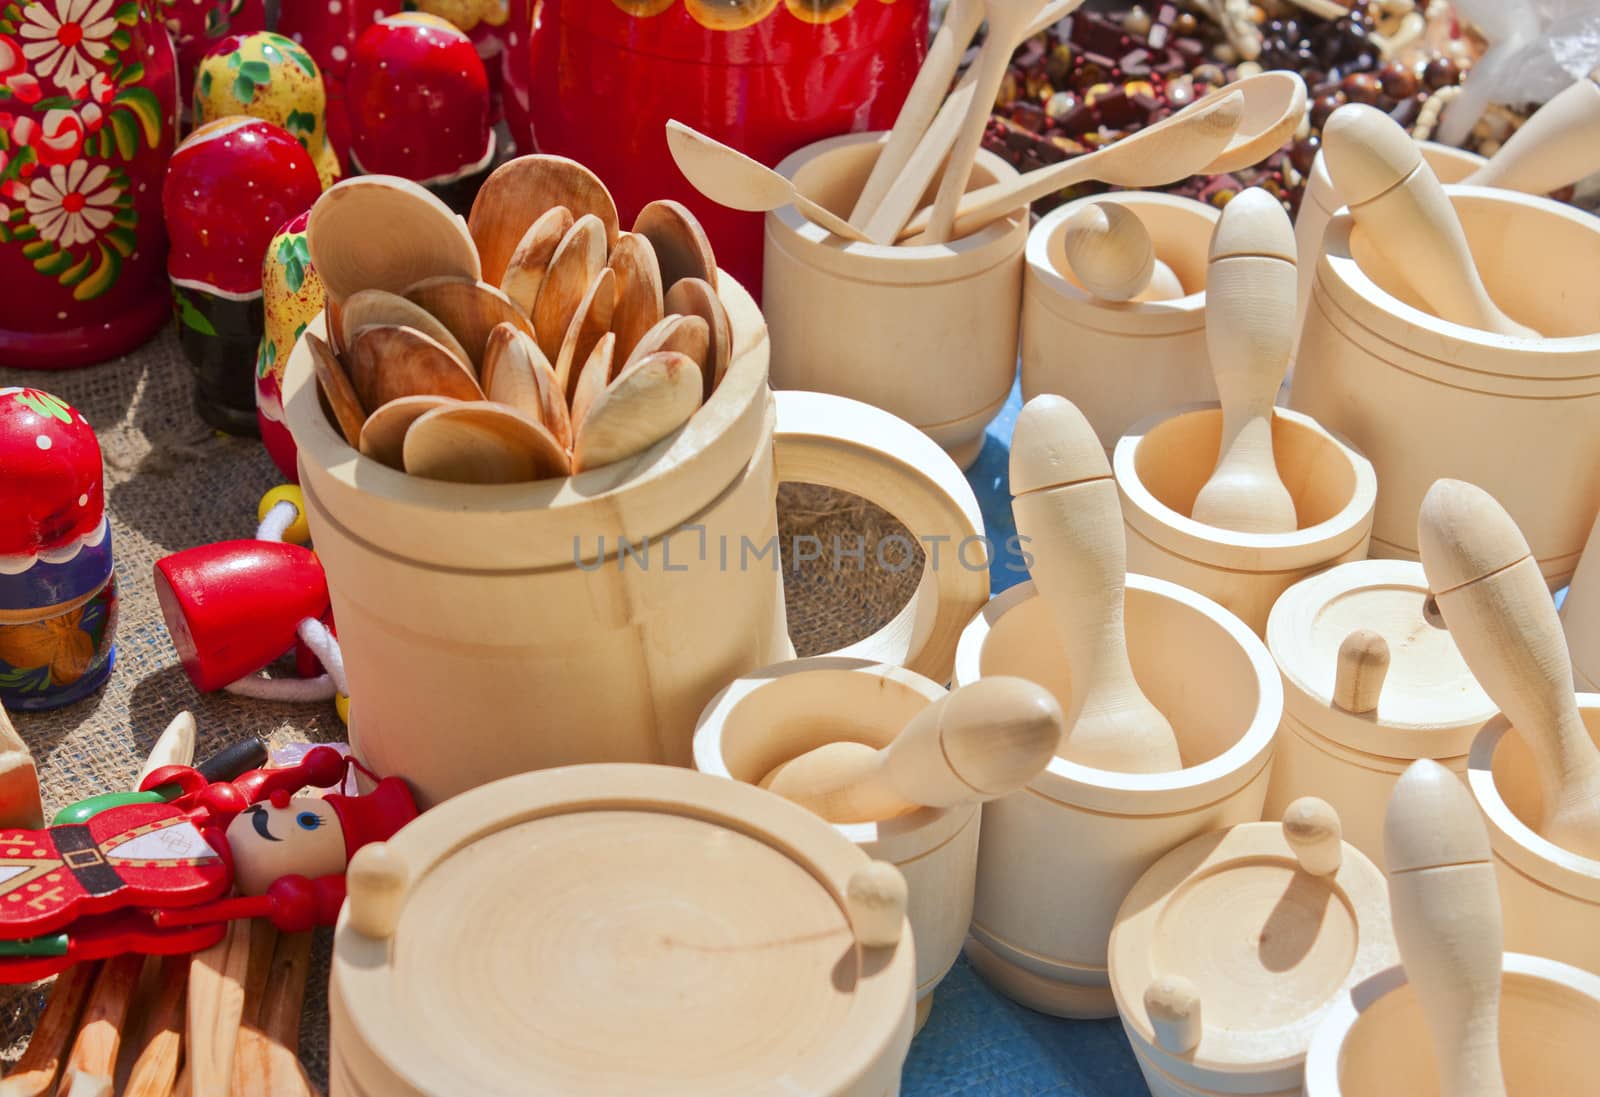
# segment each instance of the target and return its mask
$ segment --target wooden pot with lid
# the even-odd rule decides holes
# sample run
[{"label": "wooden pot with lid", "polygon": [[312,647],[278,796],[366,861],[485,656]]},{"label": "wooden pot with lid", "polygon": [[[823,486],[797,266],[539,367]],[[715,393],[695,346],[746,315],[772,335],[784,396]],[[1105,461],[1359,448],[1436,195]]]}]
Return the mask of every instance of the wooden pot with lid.
[{"label": "wooden pot with lid", "polygon": [[473,790],[432,809],[388,842],[365,847],[349,867],[349,896],[336,929],[330,982],[331,1092],[335,1097],[652,1094],[894,1097],[912,1030],[915,958],[905,911],[904,879],[808,812],[762,790],[678,768],[616,764],[569,767],[511,777]]}]

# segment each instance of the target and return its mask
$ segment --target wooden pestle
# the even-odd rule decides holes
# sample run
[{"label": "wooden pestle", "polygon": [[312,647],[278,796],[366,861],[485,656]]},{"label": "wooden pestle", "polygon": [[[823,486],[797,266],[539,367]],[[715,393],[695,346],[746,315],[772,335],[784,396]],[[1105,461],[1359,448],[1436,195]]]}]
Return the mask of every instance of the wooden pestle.
[{"label": "wooden pestle", "polygon": [[1126,550],[1117,488],[1099,438],[1077,407],[1061,396],[1046,394],[1029,401],[1017,418],[1009,461],[1013,514],[1039,595],[1051,609],[1065,648],[1072,679],[1072,701],[1058,755],[1081,765],[1119,772],[1173,771],[1182,767],[1177,741],[1170,723],[1145,696],[1134,677],[1128,655],[1123,623]]},{"label": "wooden pestle", "polygon": [[779,765],[762,781],[762,785],[833,823],[874,822],[896,817],[926,806],[945,807],[990,800],[1017,790],[1044,769],[1054,755],[1064,727],[1060,706],[1045,688],[1020,678],[997,676],[980,680],[953,692],[922,709],[889,744],[878,750],[857,742],[832,742]]},{"label": "wooden pestle", "polygon": [[1462,182],[1497,187],[1534,194],[1546,194],[1582,179],[1600,169],[1600,87],[1591,76],[1579,79],[1551,99],[1524,123],[1484,165]]},{"label": "wooden pestle", "polygon": [[1323,151],[1329,176],[1368,240],[1407,280],[1435,314],[1447,321],[1509,336],[1537,339],[1538,334],[1508,318],[1491,299],[1478,274],[1459,219],[1443,189],[1412,138],[1383,112],[1367,105],[1349,104],[1332,113],[1323,130]]},{"label": "wooden pestle", "polygon": [[1195,499],[1190,516],[1197,522],[1229,530],[1266,534],[1294,532],[1298,524],[1295,504],[1277,472],[1272,439],[1273,409],[1295,340],[1297,281],[1293,227],[1279,201],[1260,188],[1249,188],[1230,201],[1220,216],[1210,242],[1207,282],[1206,345],[1222,408],[1222,435],[1217,465]]},{"label": "wooden pestle", "polygon": [[1496,500],[1480,488],[1457,480],[1439,480],[1427,491],[1419,516],[1419,543],[1422,564],[1438,607],[1464,660],[1491,699],[1514,726],[1534,756],[1545,809],[1539,832],[1548,840],[1579,856],[1600,859],[1600,756],[1580,716],[1575,699],[1570,658],[1555,606],[1539,567],[1519,529]]},{"label": "wooden pestle", "polygon": [[1436,762],[1424,759],[1411,764],[1394,786],[1385,817],[1384,844],[1393,926],[1404,969],[1432,1034],[1442,1093],[1455,1097],[1506,1097],[1498,1043],[1503,941],[1499,897],[1488,837],[1472,798],[1460,779]]},{"label": "wooden pestle", "polygon": [[1088,292],[1101,299],[1114,302],[1168,300],[1186,295],[1172,268],[1157,258],[1147,228],[1134,212],[1113,202],[1091,202],[1075,212],[1067,221],[1062,243],[1071,272]]}]

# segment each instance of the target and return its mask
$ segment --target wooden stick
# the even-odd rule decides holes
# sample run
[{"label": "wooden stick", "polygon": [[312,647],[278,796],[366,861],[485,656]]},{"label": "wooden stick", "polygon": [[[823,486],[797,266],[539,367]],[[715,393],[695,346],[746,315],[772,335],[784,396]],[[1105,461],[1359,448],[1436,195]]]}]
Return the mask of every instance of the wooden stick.
[{"label": "wooden stick", "polygon": [[315,1092],[297,1057],[301,1013],[309,968],[311,933],[279,936],[266,990],[260,1004],[256,1024],[242,1028],[236,1053],[233,1097],[308,1097]]},{"label": "wooden stick", "polygon": [[142,1048],[131,1069],[124,1097],[171,1097],[176,1082],[182,1048],[182,1026],[190,964],[189,957],[163,957],[160,964],[158,988],[142,1042]]},{"label": "wooden stick", "polygon": [[80,1028],[64,1069],[60,1093],[76,1097],[108,1097],[112,1094],[123,1029],[132,1000],[138,988],[145,961],[143,954],[125,954],[105,961],[90,993]]},{"label": "wooden stick", "polygon": [[232,1070],[232,1061],[244,1005],[244,986],[248,971],[251,932],[249,922],[235,922],[229,925],[226,936],[214,945],[193,956],[190,969],[186,1048],[189,1079],[194,1097],[227,1097]]},{"label": "wooden stick", "polygon": [[263,1039],[259,1026],[261,1006],[273,968],[273,960],[279,933],[265,918],[248,921],[250,942],[241,1018],[232,1062],[230,1094],[241,1095],[250,1084],[249,1051]]},{"label": "wooden stick", "polygon": [[101,966],[96,962],[69,967],[58,976],[26,1050],[0,1085],[0,1097],[40,1097],[49,1092],[56,1079],[64,1052],[77,1029],[87,996]]}]

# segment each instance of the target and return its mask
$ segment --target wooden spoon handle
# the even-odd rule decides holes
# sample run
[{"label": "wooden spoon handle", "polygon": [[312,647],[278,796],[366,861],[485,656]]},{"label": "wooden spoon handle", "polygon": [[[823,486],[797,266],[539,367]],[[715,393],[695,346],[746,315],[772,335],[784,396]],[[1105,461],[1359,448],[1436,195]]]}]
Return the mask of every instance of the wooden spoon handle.
[{"label": "wooden spoon handle", "polygon": [[68,968],[58,976],[26,1050],[0,1085],[0,1097],[43,1097],[54,1085],[64,1053],[77,1030],[86,999],[102,965],[98,963],[83,963]]},{"label": "wooden spoon handle", "polygon": [[138,988],[145,961],[143,954],[125,954],[106,960],[89,995],[81,1026],[63,1072],[62,1089],[80,1097],[99,1094],[109,1097],[112,1090],[122,1034],[132,1000]]},{"label": "wooden spoon handle", "polygon": [[250,923],[235,920],[220,941],[193,956],[190,969],[186,1051],[188,1075],[193,1097],[228,1097],[233,1059],[243,1010],[250,949]]},{"label": "wooden spoon handle", "polygon": [[171,1097],[176,1082],[182,1047],[182,1026],[190,963],[188,956],[162,957],[155,1001],[148,1020],[142,1048],[131,1070],[124,1097]]},{"label": "wooden spoon handle", "polygon": [[235,1062],[235,1083],[232,1097],[309,1097],[314,1091],[297,1057],[300,1017],[309,966],[311,933],[279,936],[270,972],[255,1024],[242,1027]]}]

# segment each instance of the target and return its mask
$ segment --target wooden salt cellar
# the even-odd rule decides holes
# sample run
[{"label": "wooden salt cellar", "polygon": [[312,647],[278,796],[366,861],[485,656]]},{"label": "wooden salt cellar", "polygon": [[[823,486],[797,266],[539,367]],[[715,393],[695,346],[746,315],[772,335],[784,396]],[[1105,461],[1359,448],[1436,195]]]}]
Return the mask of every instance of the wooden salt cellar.
[{"label": "wooden salt cellar", "polygon": [[[788,206],[767,214],[763,304],[772,338],[772,383],[778,389],[804,389],[836,393],[889,410],[930,435],[965,469],[982,449],[985,429],[1008,397],[1016,371],[1018,320],[1027,219],[1025,209],[970,235],[935,246],[891,246],[839,240]],[[816,202],[845,217],[869,175],[882,134],[862,133],[831,138],[805,147],[783,160],[776,169]],[[1014,178],[1017,173],[997,157],[983,152],[972,175],[973,187]]]},{"label": "wooden salt cellar", "polygon": [[[1332,804],[1344,822],[1344,839],[1383,868],[1382,811],[1400,774],[1416,758],[1435,758],[1464,781],[1471,742],[1496,709],[1470,672],[1442,618],[1430,607],[1427,579],[1416,561],[1352,561],[1304,578],[1284,592],[1272,609],[1264,635],[1284,681],[1285,705],[1264,812],[1266,819],[1280,818],[1292,801],[1313,794]],[[1386,660],[1373,647],[1347,646],[1364,632],[1379,638]]]},{"label": "wooden salt cellar", "polygon": [[1151,1092],[1166,1097],[1214,1097],[1219,1094],[1299,1094],[1306,1051],[1320,1020],[1348,988],[1397,962],[1383,874],[1359,850],[1341,840],[1340,818],[1326,802],[1308,796],[1294,803],[1283,822],[1246,823],[1190,840],[1158,861],[1133,887],[1120,909],[1110,943],[1111,985],[1125,1029]]},{"label": "wooden salt cellar", "polygon": [[899,1073],[912,1034],[915,960],[903,878],[805,810],[761,790],[689,771],[606,764],[532,773],[495,782],[433,809],[389,842],[364,847],[349,867],[349,896],[336,929],[330,986],[330,1097],[486,1095],[632,1093],[891,1097],[899,1092]]}]

